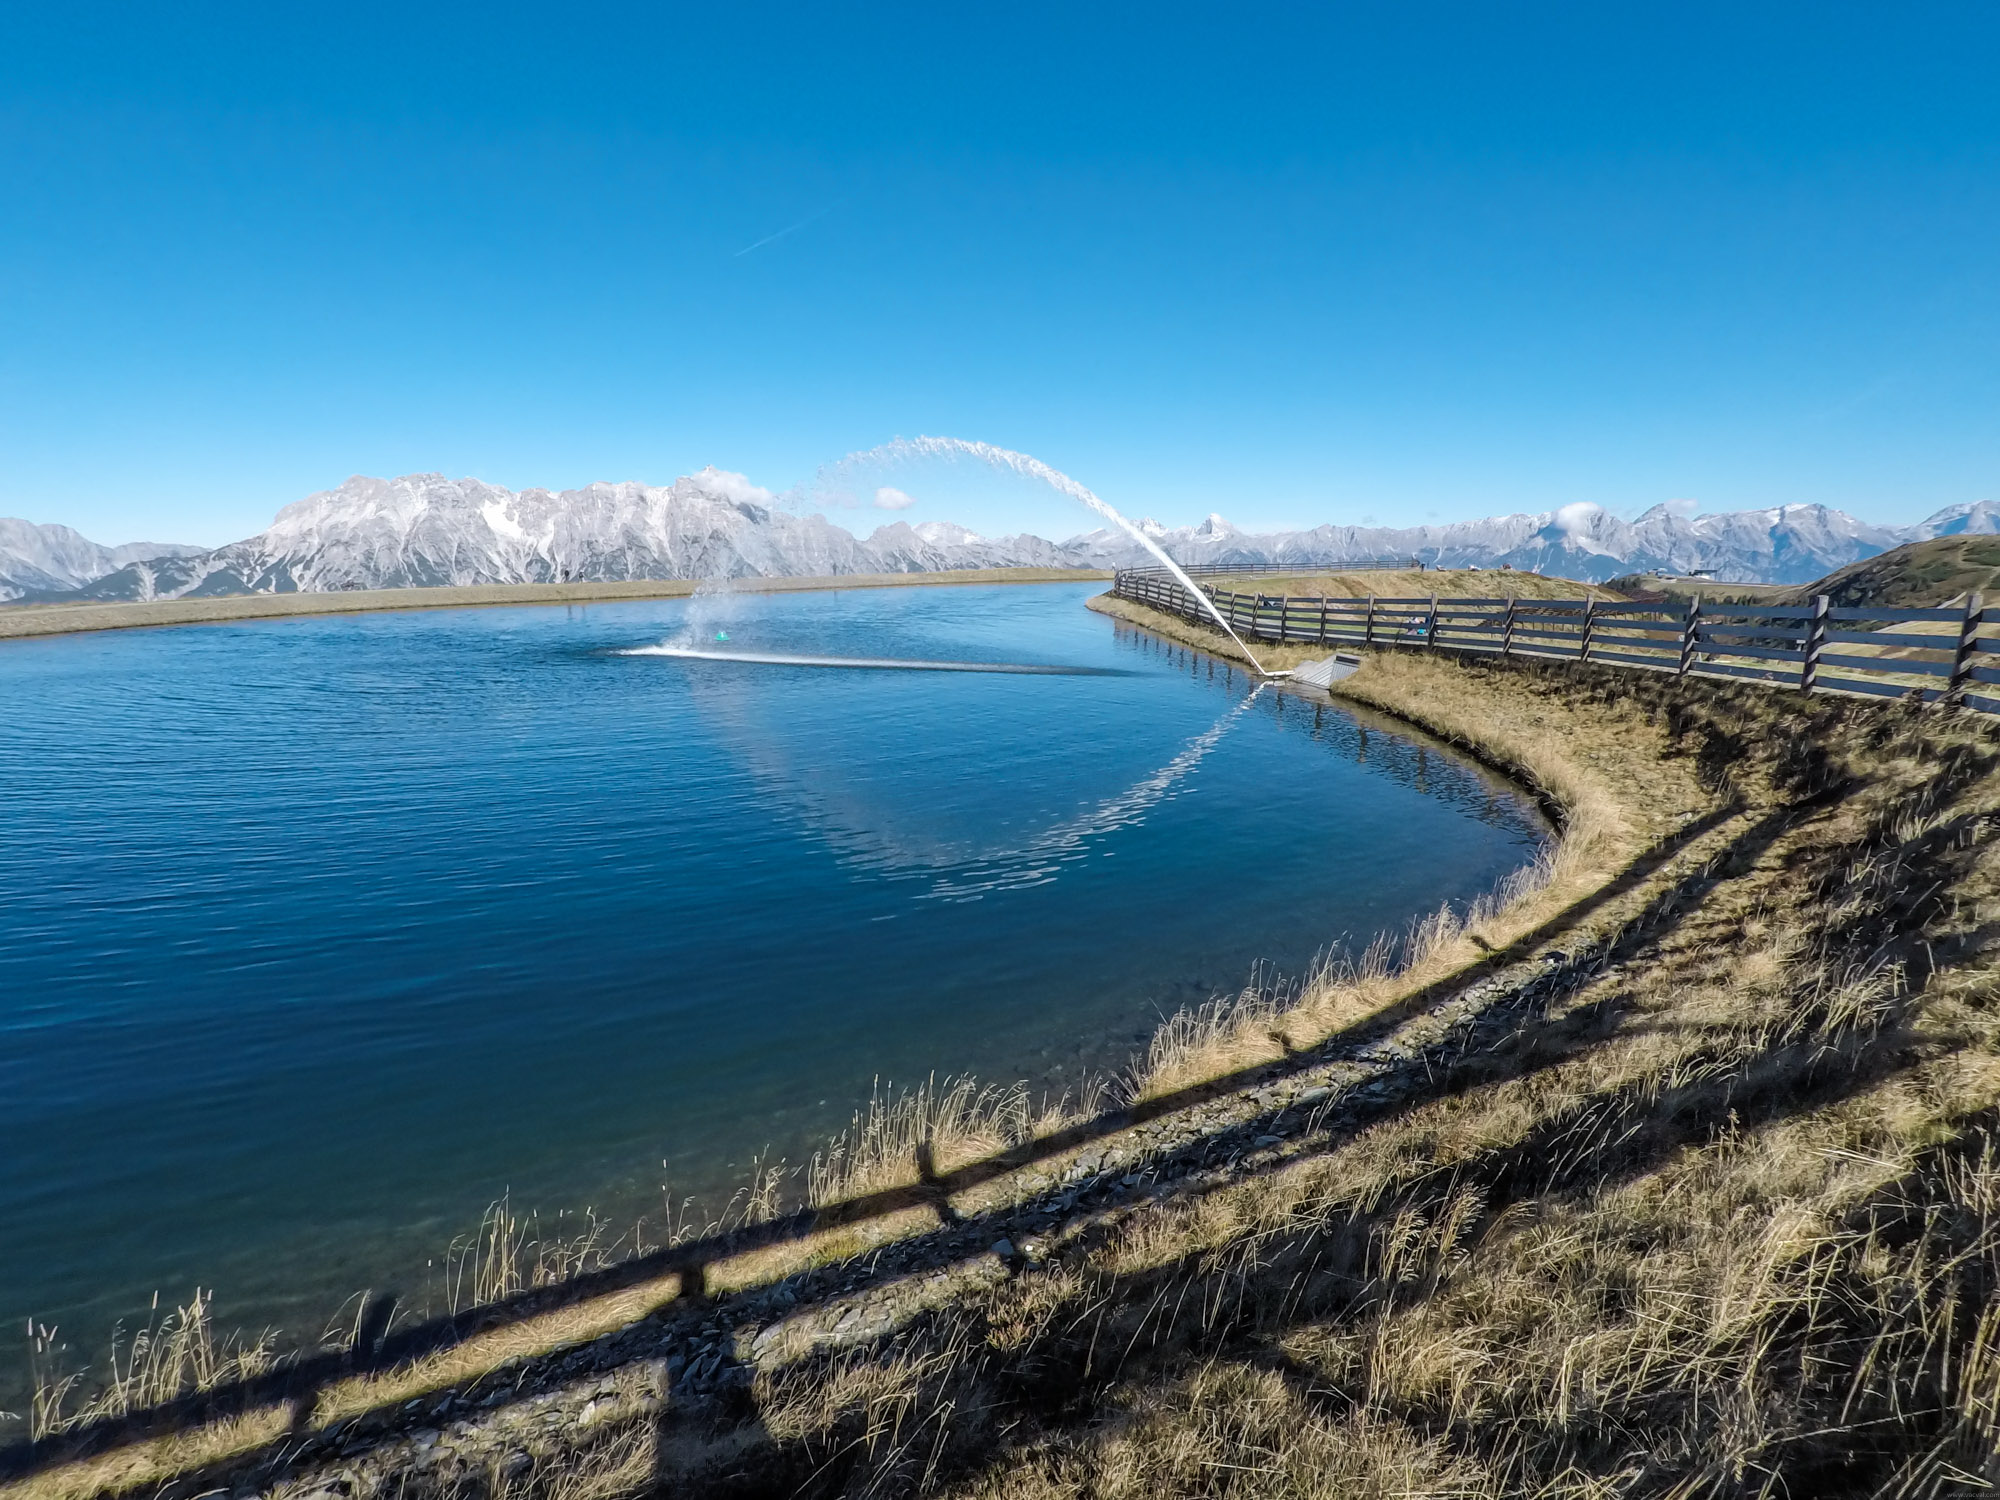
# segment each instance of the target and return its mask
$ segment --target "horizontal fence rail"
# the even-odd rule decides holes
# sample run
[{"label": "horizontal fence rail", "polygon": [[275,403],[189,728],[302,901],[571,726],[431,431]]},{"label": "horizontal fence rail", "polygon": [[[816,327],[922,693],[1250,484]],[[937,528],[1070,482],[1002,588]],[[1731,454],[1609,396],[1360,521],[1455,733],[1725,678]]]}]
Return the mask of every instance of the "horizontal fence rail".
[{"label": "horizontal fence rail", "polygon": [[[1990,622],[1976,592],[1960,607],[1917,609],[1834,607],[1826,595],[1794,607],[1690,602],[1631,603],[1602,599],[1300,597],[1200,588],[1237,633],[1261,641],[1324,645],[1410,646],[1516,657],[1578,661],[1696,676],[1740,679],[1807,691],[1952,702],[1987,713],[2000,713],[2000,608]],[[1204,625],[1214,619],[1166,568],[1119,569],[1112,588],[1115,595]],[[1224,576],[1252,570],[1216,565],[1192,576]]]}]

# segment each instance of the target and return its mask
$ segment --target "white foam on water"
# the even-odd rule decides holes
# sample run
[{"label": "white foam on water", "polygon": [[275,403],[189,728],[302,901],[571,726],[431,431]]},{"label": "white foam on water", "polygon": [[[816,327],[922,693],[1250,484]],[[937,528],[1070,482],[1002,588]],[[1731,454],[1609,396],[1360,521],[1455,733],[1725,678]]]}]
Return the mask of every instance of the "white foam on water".
[{"label": "white foam on water", "polygon": [[656,645],[626,648],[614,654],[633,656],[656,656],[716,662],[832,668],[1044,675],[1078,675],[1093,676],[1122,675],[1111,669],[1058,665],[835,656],[700,649],[675,643],[663,643]]}]

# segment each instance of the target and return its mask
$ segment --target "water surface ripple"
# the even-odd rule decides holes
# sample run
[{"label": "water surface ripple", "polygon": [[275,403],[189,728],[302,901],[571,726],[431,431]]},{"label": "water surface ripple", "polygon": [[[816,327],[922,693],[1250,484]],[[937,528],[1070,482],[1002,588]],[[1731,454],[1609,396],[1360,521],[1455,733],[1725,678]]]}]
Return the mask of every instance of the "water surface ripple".
[{"label": "water surface ripple", "polygon": [[[1274,689],[1082,609],[1101,584],[883,590],[259,621],[0,643],[0,1239],[0,1327],[59,1320],[84,1350],[151,1299],[218,1287],[220,1319],[313,1332],[347,1292],[386,1285],[420,1300],[428,1262],[495,1197],[630,1216],[674,1194],[733,1184],[761,1148],[797,1156],[845,1120],[878,1078],[913,1082],[934,1069],[1049,1085],[1123,1058],[1164,1012],[1241,985],[1259,960],[1296,973],[1326,944],[1400,926],[1444,899],[1469,900],[1531,854],[1546,830],[1520,796],[1432,743]],[[686,634],[692,622],[743,651],[1082,668],[1060,673],[841,671],[624,653]]]}]

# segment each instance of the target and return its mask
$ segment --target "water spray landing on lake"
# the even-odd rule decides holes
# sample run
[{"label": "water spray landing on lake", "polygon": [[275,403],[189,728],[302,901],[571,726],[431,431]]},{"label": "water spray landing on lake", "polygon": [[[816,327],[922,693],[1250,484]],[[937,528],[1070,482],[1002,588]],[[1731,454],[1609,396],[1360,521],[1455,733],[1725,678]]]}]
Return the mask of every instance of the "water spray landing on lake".
[{"label": "water spray landing on lake", "polygon": [[1148,534],[1083,485],[1033,456],[982,442],[946,437],[920,436],[911,440],[899,438],[878,447],[851,454],[831,467],[831,472],[872,463],[892,463],[934,458],[966,458],[1040,482],[1080,502],[1116,526],[1152,554],[1230,637],[1262,677],[1287,677],[1292,673],[1268,671],[1232,627],[1226,617],[1173,559]]},{"label": "water spray landing on lake", "polygon": [[[1047,664],[836,656],[739,650],[726,646],[697,645],[669,642],[651,646],[625,648],[615,654],[630,656],[659,656],[719,662],[834,668],[1060,676],[1123,676],[1119,669]],[[727,635],[717,632],[716,642],[727,643]]]}]

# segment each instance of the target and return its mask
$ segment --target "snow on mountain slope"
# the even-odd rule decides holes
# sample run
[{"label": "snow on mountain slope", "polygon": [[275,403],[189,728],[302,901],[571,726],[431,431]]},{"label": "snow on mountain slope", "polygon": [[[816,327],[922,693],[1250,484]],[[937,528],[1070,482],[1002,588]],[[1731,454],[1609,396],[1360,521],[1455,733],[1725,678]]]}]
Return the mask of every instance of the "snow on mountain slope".
[{"label": "snow on mountain slope", "polygon": [[107,547],[91,541],[65,525],[49,524],[39,525],[20,519],[0,517],[0,601],[34,592],[71,589],[93,581],[137,560],[199,553],[204,549],[190,546],[144,542]]},{"label": "snow on mountain slope", "polygon": [[[1636,571],[1688,572],[1711,569],[1729,581],[1805,582],[1909,540],[1957,529],[2000,530],[2000,507],[1984,503],[1944,511],[1915,527],[1878,527],[1821,504],[1695,516],[1682,507],[1656,506],[1630,522],[1593,505],[1575,504],[1542,514],[1516,514],[1461,523],[1407,528],[1326,525],[1307,530],[1258,535],[1240,532],[1214,514],[1195,527],[1164,529],[1154,535],[1177,560],[1190,563],[1275,563],[1297,565],[1370,559],[1418,559],[1433,567],[1500,566],[1597,581]],[[1099,566],[1142,565],[1143,550],[1121,533],[1104,529],[1071,540],[1067,548]]]},{"label": "snow on mountain slope", "polygon": [[[30,598],[128,599],[451,584],[735,576],[815,576],[1009,566],[1078,567],[1148,564],[1152,559],[1124,533],[1102,529],[1058,543],[1027,535],[991,539],[946,521],[893,522],[860,539],[825,517],[791,513],[743,476],[711,468],[663,487],[604,482],[569,491],[509,490],[474,480],[422,474],[387,480],[359,477],[289,506],[257,537],[205,553],[185,548],[98,549],[62,527],[35,528],[34,552],[0,521],[0,587]],[[1453,524],[1407,528],[1331,525],[1263,535],[1244,533],[1216,513],[1192,527],[1168,528],[1147,517],[1141,527],[1182,562],[1311,564],[1379,558],[1416,559],[1435,566],[1501,566],[1597,581],[1636,571],[1712,572],[1725,581],[1801,583],[1912,540],[2000,531],[2000,504],[1984,501],[1946,508],[1912,527],[1880,527],[1816,503],[1700,516],[1687,504],[1658,505],[1629,521],[1588,503]]]},{"label": "snow on mountain slope", "polygon": [[711,468],[666,487],[604,482],[558,493],[538,488],[515,492],[474,480],[422,474],[387,480],[359,477],[284,508],[265,533],[205,554],[139,560],[64,597],[80,599],[150,599],[230,594],[523,582],[770,576],[820,576],[1001,566],[1080,566],[1059,547],[1035,537],[989,539],[947,524],[887,524],[864,542],[822,516],[789,513],[741,476]]},{"label": "snow on mountain slope", "polygon": [[2000,503],[1988,500],[1948,507],[1937,512],[1913,529],[1907,540],[1928,540],[1942,536],[1990,534],[2000,531]]}]

